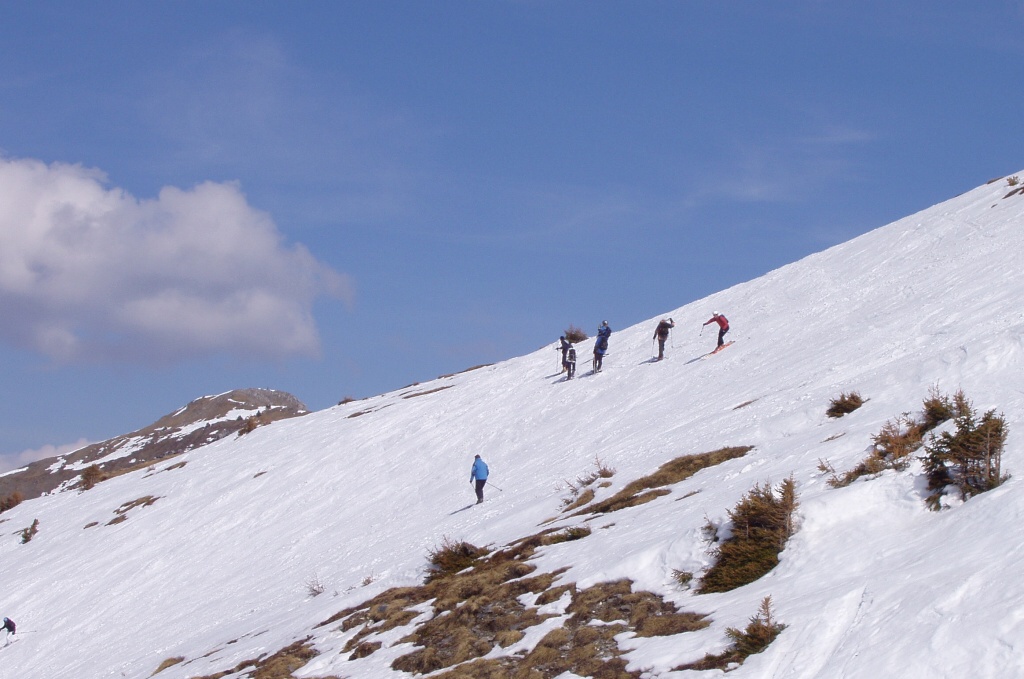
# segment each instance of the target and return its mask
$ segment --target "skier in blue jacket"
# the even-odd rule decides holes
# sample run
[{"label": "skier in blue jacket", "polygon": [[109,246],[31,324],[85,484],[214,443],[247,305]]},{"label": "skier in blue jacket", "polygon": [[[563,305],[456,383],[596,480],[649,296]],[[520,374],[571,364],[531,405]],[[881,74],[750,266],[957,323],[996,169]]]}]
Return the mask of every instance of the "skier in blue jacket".
[{"label": "skier in blue jacket", "polygon": [[594,347],[593,372],[595,373],[600,371],[602,367],[603,358],[607,351],[608,347],[608,339],[612,331],[606,319],[602,323],[597,332],[597,337]]},{"label": "skier in blue jacket", "polygon": [[483,503],[483,489],[488,477],[488,468],[486,464],[481,458],[479,454],[477,454],[472,465],[470,481],[472,484],[475,480],[475,490],[477,498],[477,504]]}]

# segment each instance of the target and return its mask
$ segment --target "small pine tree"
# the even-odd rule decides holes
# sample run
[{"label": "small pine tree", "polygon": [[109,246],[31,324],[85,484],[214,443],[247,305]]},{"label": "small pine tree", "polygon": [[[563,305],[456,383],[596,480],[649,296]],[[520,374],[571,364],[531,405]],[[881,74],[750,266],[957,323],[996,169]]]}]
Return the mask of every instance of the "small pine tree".
[{"label": "small pine tree", "polygon": [[935,385],[930,389],[928,397],[923,402],[923,409],[922,420],[920,424],[922,431],[929,431],[946,421],[956,417],[958,404],[962,405],[965,399],[963,392],[958,390],[953,399],[941,393]]},{"label": "small pine tree", "polygon": [[787,626],[776,621],[771,608],[771,597],[767,596],[762,600],[757,614],[751,617],[748,626],[742,631],[735,628],[728,628],[725,633],[732,641],[732,645],[721,654],[706,654],[701,660],[673,668],[674,671],[689,670],[706,671],[716,669],[729,671],[736,664],[742,664],[748,656],[764,651]]},{"label": "small pine tree", "polygon": [[34,536],[38,533],[39,525],[39,520],[35,518],[30,527],[25,528],[20,532],[22,544],[26,544],[31,541]]},{"label": "small pine tree", "polygon": [[786,626],[776,621],[771,608],[771,596],[766,596],[762,601],[756,614],[750,618],[750,622],[743,631],[733,628],[728,628],[726,634],[733,641],[735,652],[743,658],[764,651]]},{"label": "small pine tree", "polygon": [[927,454],[923,459],[931,494],[928,498],[929,506],[934,509],[941,508],[941,497],[946,487],[953,485],[960,491],[963,500],[996,487],[1009,477],[1002,474],[1001,458],[1007,435],[1007,429],[1004,416],[995,414],[995,410],[989,410],[978,419],[972,404],[959,392],[954,432],[943,432],[937,437],[933,436],[925,448]]},{"label": "small pine tree", "polygon": [[756,485],[729,513],[733,535],[718,546],[716,563],[705,573],[700,586],[700,593],[729,591],[754,581],[768,572],[778,564],[778,556],[794,531],[793,516],[797,505],[795,482],[791,476],[783,481],[777,492],[769,485],[764,486]]}]

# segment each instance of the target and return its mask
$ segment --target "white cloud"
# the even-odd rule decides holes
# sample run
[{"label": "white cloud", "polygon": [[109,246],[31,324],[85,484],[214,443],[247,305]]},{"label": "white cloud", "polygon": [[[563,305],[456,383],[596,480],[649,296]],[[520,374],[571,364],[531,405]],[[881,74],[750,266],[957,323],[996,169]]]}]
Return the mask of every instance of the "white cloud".
[{"label": "white cloud", "polygon": [[0,473],[20,468],[36,461],[68,454],[91,444],[85,439],[80,439],[75,443],[60,445],[45,445],[37,449],[27,449],[19,453],[0,456]]},{"label": "white cloud", "polygon": [[165,187],[156,199],[140,200],[120,189],[108,187],[103,173],[76,165],[0,158],[0,315],[0,339],[64,362],[95,360],[166,361],[219,352],[266,357],[317,353],[320,344],[311,306],[318,295],[327,294],[352,302],[352,287],[348,278],[318,261],[301,245],[288,246],[268,215],[249,206],[237,184],[207,182],[190,189]]}]

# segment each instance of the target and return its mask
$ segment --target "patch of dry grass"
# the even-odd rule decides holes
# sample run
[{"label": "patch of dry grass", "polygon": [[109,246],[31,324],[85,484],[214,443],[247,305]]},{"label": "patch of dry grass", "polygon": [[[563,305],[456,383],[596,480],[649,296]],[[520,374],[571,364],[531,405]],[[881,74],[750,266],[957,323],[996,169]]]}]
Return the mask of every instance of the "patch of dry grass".
[{"label": "patch of dry grass", "polygon": [[831,399],[830,404],[826,411],[826,415],[831,418],[837,418],[854,411],[861,407],[866,400],[856,391],[847,393],[843,393],[838,397]]},{"label": "patch of dry grass", "polygon": [[179,663],[183,662],[186,658],[180,656],[165,659],[157,668],[151,676],[154,676],[164,670]]},{"label": "patch of dry grass", "polygon": [[[692,476],[701,470],[744,455],[751,450],[754,446],[741,446],[739,447],[728,447],[705,453],[678,457],[664,464],[654,473],[631,482],[611,497],[577,512],[574,516],[586,513],[606,513],[645,503],[669,493],[662,487],[680,482]],[[649,489],[658,489],[644,493]]]},{"label": "patch of dry grass", "polygon": [[441,545],[430,550],[428,554],[428,560],[432,568],[427,576],[427,581],[456,573],[472,566],[482,557],[488,555],[488,549],[480,548],[463,541],[456,541],[445,535]]},{"label": "patch of dry grass", "polygon": [[124,503],[113,512],[118,515],[113,519],[109,521],[106,525],[114,525],[126,521],[128,517],[127,512],[137,507],[143,507],[152,505],[161,498],[148,495],[132,501]]},{"label": "patch of dry grass", "polygon": [[579,676],[606,679],[637,679],[642,674],[638,671],[626,671],[627,663],[614,637],[618,634],[632,630],[639,636],[672,635],[703,628],[710,624],[703,615],[678,612],[675,607],[650,592],[632,592],[630,580],[617,580],[578,591],[574,585],[562,586],[546,591],[537,601],[555,601],[571,591],[573,599],[566,612],[570,615],[564,626],[551,630],[529,653],[488,660],[477,660],[462,664],[439,675],[439,679],[549,679],[568,672]]},{"label": "patch of dry grass", "polygon": [[[551,529],[523,538],[500,550],[479,557],[471,567],[428,581],[421,586],[390,589],[358,606],[341,611],[320,625],[340,624],[341,631],[356,630],[344,649],[353,658],[372,654],[381,648],[381,642],[371,635],[408,625],[423,612],[421,605],[429,601],[432,617],[408,632],[398,643],[412,643],[416,648],[392,661],[392,669],[417,674],[436,672],[445,679],[494,678],[550,679],[569,670],[581,676],[635,679],[639,674],[625,671],[626,663],[613,637],[626,630],[641,636],[671,635],[706,627],[709,623],[704,615],[682,612],[651,592],[633,592],[627,579],[579,590],[574,583],[553,584],[566,569],[532,576],[536,567],[528,562],[541,547],[587,536],[590,530],[561,529]],[[539,614],[539,608],[564,598],[570,596],[565,625],[548,633],[532,651],[495,659],[481,659],[496,647],[506,648],[520,641],[528,629],[553,616]],[[525,594],[535,594],[533,605],[527,605]]]},{"label": "patch of dry grass", "polygon": [[[191,679],[222,679],[230,675],[248,671],[249,679],[293,679],[293,673],[304,666],[319,654],[309,642],[311,638],[307,638],[301,641],[297,641],[273,654],[264,658],[243,661],[231,669],[201,677],[195,677]],[[335,677],[323,677],[318,679],[342,679]]]}]

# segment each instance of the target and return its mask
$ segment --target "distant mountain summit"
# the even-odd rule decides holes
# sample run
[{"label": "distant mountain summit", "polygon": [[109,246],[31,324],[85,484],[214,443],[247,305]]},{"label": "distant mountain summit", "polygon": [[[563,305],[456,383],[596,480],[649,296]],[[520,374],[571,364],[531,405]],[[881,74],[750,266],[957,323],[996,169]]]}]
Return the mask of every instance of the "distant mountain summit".
[{"label": "distant mountain summit", "polygon": [[289,393],[269,389],[249,388],[196,399],[180,409],[139,430],[86,446],[68,454],[37,461],[19,470],[0,476],[0,497],[7,497],[16,492],[29,499],[78,485],[83,471],[95,464],[102,478],[117,475],[145,466],[155,461],[186,452],[233,434],[247,432],[258,426],[279,420],[307,414],[309,409],[299,400]]}]

